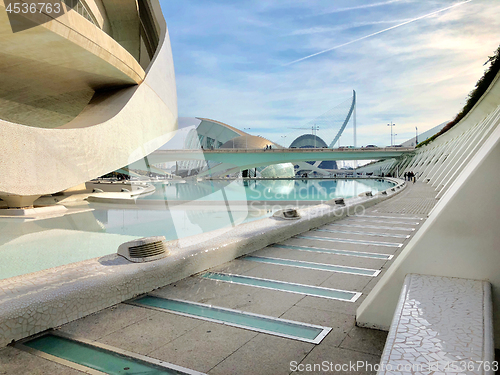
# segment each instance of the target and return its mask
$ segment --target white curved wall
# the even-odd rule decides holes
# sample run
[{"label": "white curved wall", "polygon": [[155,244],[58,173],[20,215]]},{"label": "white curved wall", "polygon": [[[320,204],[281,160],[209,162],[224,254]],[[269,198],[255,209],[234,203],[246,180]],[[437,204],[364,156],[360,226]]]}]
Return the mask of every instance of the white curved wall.
[{"label": "white curved wall", "polygon": [[24,126],[0,120],[0,145],[3,155],[0,159],[0,197],[7,199],[19,196],[35,196],[53,193],[72,187],[131,163],[148,155],[170,139],[177,128],[177,102],[173,62],[168,32],[158,1],[152,0],[152,6],[160,25],[161,32],[160,43],[152,62],[146,72],[146,79],[139,85],[97,96],[92,100],[84,111],[71,122],[59,128],[47,129]]},{"label": "white curved wall", "polygon": [[412,159],[405,161],[407,169],[416,170],[424,176],[430,176],[430,185],[435,180],[442,181],[436,184],[441,198],[423,225],[357,310],[357,325],[388,330],[405,276],[409,273],[486,280],[493,285],[493,297],[496,346],[500,345],[500,321],[499,317],[500,295],[500,274],[497,269],[500,262],[500,233],[497,226],[500,221],[500,197],[498,193],[500,178],[497,172],[500,157],[500,73],[488,90],[469,115],[452,129],[419,151]]}]

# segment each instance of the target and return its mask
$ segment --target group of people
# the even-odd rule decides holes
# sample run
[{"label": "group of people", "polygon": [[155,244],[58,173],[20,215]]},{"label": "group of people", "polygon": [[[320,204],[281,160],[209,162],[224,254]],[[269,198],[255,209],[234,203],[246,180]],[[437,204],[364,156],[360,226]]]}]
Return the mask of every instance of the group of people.
[{"label": "group of people", "polygon": [[404,177],[406,181],[412,181],[414,184],[416,181],[416,176],[414,172],[410,171],[411,172],[406,172],[404,173]]},{"label": "group of people", "polygon": [[266,145],[266,148],[265,146],[264,150],[268,150],[272,149],[272,146],[270,145]]}]

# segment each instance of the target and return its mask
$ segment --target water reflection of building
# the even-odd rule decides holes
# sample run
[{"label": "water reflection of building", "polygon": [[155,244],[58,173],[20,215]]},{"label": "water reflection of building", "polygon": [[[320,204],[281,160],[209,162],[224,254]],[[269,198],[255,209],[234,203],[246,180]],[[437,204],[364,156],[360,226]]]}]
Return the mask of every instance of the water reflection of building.
[{"label": "water reflection of building", "polygon": [[283,178],[289,178],[294,177],[295,173],[293,164],[289,163],[283,163],[279,164],[276,164],[268,166],[264,168],[260,171],[261,177],[268,178],[280,177]]},{"label": "water reflection of building", "polygon": [[189,201],[201,199],[208,199],[206,198],[213,194],[219,195],[217,193],[224,189],[229,185],[231,181],[227,180],[215,181],[208,181],[199,181],[195,183],[180,184],[176,184],[177,193],[176,194],[176,199],[185,201]]},{"label": "water reflection of building", "polygon": [[[300,162],[296,163],[295,168],[295,172],[300,175],[306,173],[315,172],[321,174],[328,173],[324,170],[337,170],[337,165],[336,161],[308,161],[306,162]],[[316,135],[310,134],[304,134],[295,139],[290,146],[290,148],[329,148],[325,141]]]}]

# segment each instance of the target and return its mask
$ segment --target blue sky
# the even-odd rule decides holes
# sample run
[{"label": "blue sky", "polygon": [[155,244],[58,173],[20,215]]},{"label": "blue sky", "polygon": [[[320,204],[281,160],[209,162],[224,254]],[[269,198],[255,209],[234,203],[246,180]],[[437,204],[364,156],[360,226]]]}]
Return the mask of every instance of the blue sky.
[{"label": "blue sky", "polygon": [[[399,143],[415,135],[415,126],[422,132],[452,118],[464,105],[467,95],[484,72],[484,64],[500,44],[500,0],[331,0],[327,1],[301,0],[276,1],[192,0],[160,0],[169,29],[176,74],[179,116],[212,118],[284,144],[291,143],[295,127],[303,127],[318,116],[350,98],[353,88],[357,93],[357,121],[358,145],[374,144],[382,146],[390,144],[390,129],[386,124],[394,121],[395,142]],[[317,133],[329,143],[336,132],[323,126]],[[341,138],[341,145],[352,145],[352,132],[349,128]]]}]

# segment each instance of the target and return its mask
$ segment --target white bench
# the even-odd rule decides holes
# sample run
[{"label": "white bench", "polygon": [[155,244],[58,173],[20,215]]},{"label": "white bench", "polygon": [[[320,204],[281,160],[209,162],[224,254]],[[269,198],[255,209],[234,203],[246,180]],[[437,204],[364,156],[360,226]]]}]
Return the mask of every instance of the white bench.
[{"label": "white bench", "polygon": [[415,374],[420,373],[493,374],[496,367],[494,355],[491,292],[490,282],[456,278],[409,274],[406,278],[390,329],[377,374]]}]

